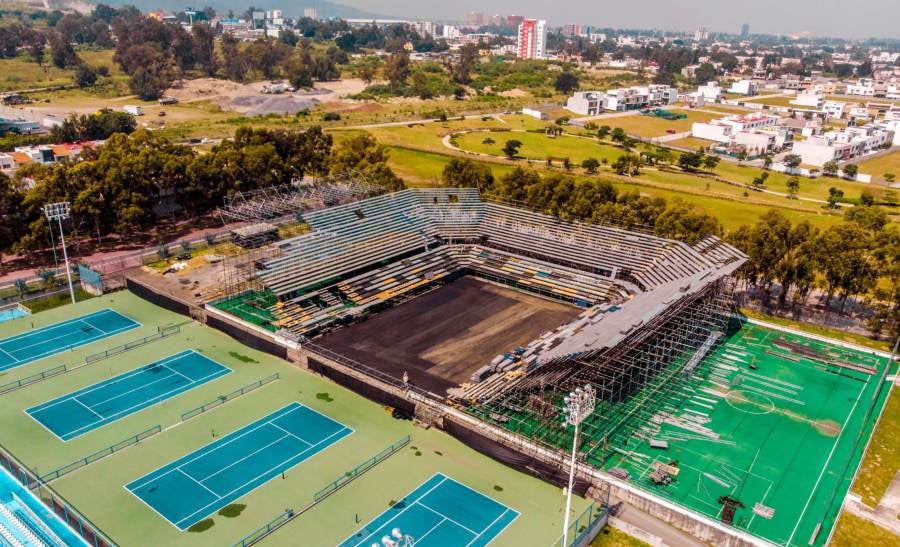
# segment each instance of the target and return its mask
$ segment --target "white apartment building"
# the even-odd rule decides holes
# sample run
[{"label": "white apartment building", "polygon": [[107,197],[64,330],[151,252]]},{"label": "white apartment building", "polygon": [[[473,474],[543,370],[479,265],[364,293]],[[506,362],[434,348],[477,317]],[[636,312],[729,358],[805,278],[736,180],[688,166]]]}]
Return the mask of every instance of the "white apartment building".
[{"label": "white apartment building", "polygon": [[813,108],[816,109],[821,109],[824,101],[823,97],[819,94],[814,92],[803,92],[796,95],[796,97],[789,102],[793,105]]},{"label": "white apartment building", "polygon": [[417,21],[412,23],[412,27],[419,36],[423,38],[427,36],[435,37],[435,24],[430,21]]},{"label": "white apartment building", "polygon": [[875,95],[875,81],[870,78],[860,78],[856,83],[847,85],[846,90],[846,94],[851,95],[874,97]]},{"label": "white apartment building", "polygon": [[665,106],[673,104],[677,101],[678,96],[677,89],[666,85],[655,85],[613,89],[604,91],[582,91],[576,92],[567,101],[566,108],[571,111],[586,116],[597,115],[604,111],[620,111],[635,110],[650,107]]},{"label": "white apartment building", "polygon": [[758,94],[759,88],[757,83],[751,80],[743,79],[732,83],[732,85],[728,91],[731,93],[749,96],[754,96]]},{"label": "white apartment building", "polygon": [[546,54],[545,50],[547,35],[547,24],[545,20],[529,19],[524,19],[519,25],[518,29],[517,40],[518,57],[521,59],[544,59]]},{"label": "white apartment building", "polygon": [[723,90],[716,81],[711,81],[697,87],[697,93],[702,96],[706,100],[714,101],[722,95]]},{"label": "white apartment building", "polygon": [[873,124],[868,124],[863,126],[849,127],[839,131],[830,131],[793,144],[793,153],[799,155],[804,163],[820,167],[830,161],[847,162],[877,151],[886,145],[890,145],[894,140],[895,132],[886,126],[880,126]]},{"label": "white apartment building", "polygon": [[849,103],[847,103],[842,101],[826,100],[822,102],[821,109],[826,115],[829,118],[835,118],[839,119],[843,118],[846,109]]},{"label": "white apartment building", "polygon": [[442,35],[443,38],[449,41],[454,41],[460,39],[460,31],[459,27],[451,25],[444,25]]},{"label": "white apartment building", "polygon": [[708,122],[693,122],[692,127],[692,137],[723,143],[733,143],[738,133],[754,133],[765,130],[774,129],[780,125],[781,117],[760,113],[753,113],[745,115],[734,115]]}]

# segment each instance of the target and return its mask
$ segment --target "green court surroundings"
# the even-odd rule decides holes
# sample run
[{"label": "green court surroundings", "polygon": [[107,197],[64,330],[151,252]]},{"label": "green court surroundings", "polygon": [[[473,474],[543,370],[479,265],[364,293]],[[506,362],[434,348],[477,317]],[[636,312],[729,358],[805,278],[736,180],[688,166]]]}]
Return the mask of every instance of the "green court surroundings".
[{"label": "green court surroundings", "polygon": [[[490,545],[550,545],[560,537],[565,500],[560,489],[507,467],[467,447],[443,432],[422,429],[356,394],[282,360],[247,347],[220,332],[160,308],[128,292],[119,292],[0,324],[0,340],[110,307],[139,323],[140,327],[0,372],[0,383],[13,383],[30,376],[40,379],[0,395],[0,443],[38,474],[110,538],[121,545],[214,546],[233,545],[288,510],[299,512],[311,504],[316,494],[400,439],[411,438],[396,452],[311,507],[263,541],[268,545],[337,545],[377,518],[437,474],[448,477],[480,496],[510,510],[500,515],[507,527],[485,525],[484,529],[496,535]],[[24,410],[108,381],[189,349],[232,371],[135,411],[63,442],[26,414]],[[273,426],[261,431],[254,428],[280,410],[299,406],[353,431],[321,450],[282,451],[280,443],[292,443]],[[199,469],[185,458],[223,450],[240,450],[246,443],[229,442],[250,432],[272,436],[273,449],[230,467],[202,459],[218,469]],[[197,498],[154,497],[156,490],[137,481],[154,480],[156,487],[167,486],[162,473],[189,472],[193,481],[215,492],[216,501]],[[85,357],[156,333],[170,325],[180,325],[179,331],[86,365]],[[577,498],[572,514],[581,514],[589,503]],[[274,474],[261,469],[276,459],[280,465]],[[274,425],[295,433],[289,420]],[[305,439],[314,445],[329,434]],[[173,526],[166,518],[176,519],[186,530]],[[165,504],[174,499],[179,502],[169,510]],[[448,526],[437,538],[452,532]]]}]

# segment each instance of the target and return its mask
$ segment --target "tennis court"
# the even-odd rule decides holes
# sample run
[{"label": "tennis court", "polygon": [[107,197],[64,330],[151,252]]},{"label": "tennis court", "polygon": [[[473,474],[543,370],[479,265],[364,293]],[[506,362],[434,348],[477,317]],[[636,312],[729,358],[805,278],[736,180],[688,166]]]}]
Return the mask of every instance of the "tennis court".
[{"label": "tennis court", "polygon": [[281,409],[163,467],[127,485],[127,489],[180,530],[184,530],[224,506],[257,488],[277,476],[329,447],[350,434],[352,430],[330,418],[294,401]]},{"label": "tennis court", "polygon": [[229,373],[230,369],[192,350],[182,352],[25,410],[29,415],[63,441],[67,441],[129,415]]},{"label": "tennis court", "polygon": [[23,365],[64,351],[91,343],[141,326],[139,323],[111,309],[105,309],[87,315],[47,326],[14,336],[0,340],[0,371]]},{"label": "tennis court", "polygon": [[419,547],[453,547],[462,545],[474,547],[487,545],[518,517],[518,512],[442,474],[438,473],[428,480],[342,543],[340,547],[368,546],[380,543],[380,539],[397,528],[404,534],[411,536]]}]

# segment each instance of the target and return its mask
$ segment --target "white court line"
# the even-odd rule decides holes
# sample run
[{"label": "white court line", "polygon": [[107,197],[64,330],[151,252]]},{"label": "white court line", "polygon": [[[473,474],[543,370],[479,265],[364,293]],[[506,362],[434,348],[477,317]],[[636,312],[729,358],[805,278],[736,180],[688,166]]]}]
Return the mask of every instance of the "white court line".
[{"label": "white court line", "polygon": [[[191,390],[204,384],[206,380],[221,376],[228,374],[230,370],[226,371],[218,371],[198,380],[194,384],[183,385],[159,394],[152,398],[144,400],[142,402],[112,414],[104,419],[105,423],[97,427],[111,423],[119,419],[120,416],[127,415],[134,411],[143,409],[154,405],[171,397]],[[75,432],[79,432],[89,426],[85,426],[66,434],[70,435]],[[80,433],[78,435],[68,436],[70,440],[84,433]],[[170,378],[170,376],[156,381],[161,381]],[[88,425],[94,425],[99,422],[96,422]]]},{"label": "white court line", "polygon": [[12,359],[12,362],[8,364],[3,366],[7,367],[11,367],[20,362],[20,360],[19,360],[4,350],[0,346],[0,351],[11,359]]},{"label": "white court line", "polygon": [[[139,489],[145,484],[135,485],[136,482],[149,478],[150,482],[167,475],[175,470],[216,451],[249,434],[269,424],[273,418],[244,431],[242,430],[249,427],[253,424],[249,424],[242,429],[237,431],[238,435],[230,439],[225,438],[206,445],[194,452],[201,452],[189,460],[181,463],[177,466],[157,476],[153,476],[159,469],[153,471],[131,483],[133,489]],[[285,407],[274,412],[273,414],[284,413],[283,415],[287,415],[302,407],[302,404],[296,407],[292,407],[292,403]],[[221,442],[220,446],[215,446],[211,450],[204,452],[204,448],[211,447],[213,444]],[[162,466],[161,469],[167,466]]]},{"label": "white court line", "polygon": [[98,417],[102,420],[105,418],[100,414],[95,411],[90,407],[86,405],[76,398],[71,399],[71,400],[77,403],[84,408]]},{"label": "white court line", "polygon": [[478,533],[475,531],[448,517],[439,511],[434,509],[422,502],[420,500],[416,502],[419,505],[443,518],[448,521],[473,534],[474,535]]},{"label": "white court line", "polygon": [[[296,454],[259,474],[223,495],[219,499],[204,506],[187,516],[178,521],[180,523],[192,517],[198,513],[205,510],[209,507],[230,496],[244,487],[290,461],[305,455],[314,448],[335,436],[346,431],[353,432],[345,426],[304,451]],[[267,480],[248,492],[241,493],[241,495],[246,495],[269,482],[269,480]],[[287,470],[300,463],[298,462],[285,470]]]},{"label": "white court line", "polygon": [[[409,505],[392,518],[387,521],[374,531],[364,538],[359,542],[353,544],[354,547],[360,545],[379,530],[385,528],[392,522],[398,518],[411,508],[413,505],[417,504],[420,499],[433,491],[449,479],[450,478],[441,474],[442,480],[436,484],[417,498]],[[376,521],[391,509],[384,511],[369,521],[363,528]],[[427,482],[432,479],[430,478],[423,482]]]},{"label": "white court line", "polygon": [[177,469],[181,474],[189,479],[194,483],[206,490],[215,496],[217,501],[222,497],[217,493],[192,477],[192,476],[188,474],[179,468]]},{"label": "white court line", "polygon": [[283,428],[274,423],[274,420],[269,424],[282,431],[288,435],[310,446],[313,444]]},{"label": "white court line", "polygon": [[474,538],[468,543],[466,547],[467,547],[476,541],[480,537],[505,515],[511,510],[507,508],[499,515],[486,527]]},{"label": "white court line", "polygon": [[199,479],[189,474],[183,470],[180,465],[177,469],[188,476],[193,480],[201,483],[213,477],[242,462],[277,443],[289,437],[289,435],[284,435],[250,453],[247,454],[241,458],[232,462],[232,463],[204,477]]},{"label": "white court line", "polygon": [[845,431],[850,418],[854,416],[856,408],[864,391],[868,384],[864,384],[861,388],[859,393],[850,412],[844,422],[840,433],[835,441],[809,496],[806,503],[797,520],[793,530],[786,543],[789,546],[793,538],[818,488],[818,486],[825,472],[828,468],[831,459]]},{"label": "white court line", "polygon": [[442,524],[448,520],[445,518],[443,518],[423,534],[419,535],[416,539],[416,542],[419,543],[423,542],[424,538],[437,528]]},{"label": "white court line", "polygon": [[187,352],[182,352],[164,359],[160,362],[147,364],[136,369],[108,380],[102,381],[83,389],[62,397],[58,400],[53,400],[34,407],[28,410],[37,409],[36,411],[41,411],[61,403],[69,398],[78,397],[91,393],[99,389],[104,388],[148,371],[150,367],[167,362],[179,358]]}]

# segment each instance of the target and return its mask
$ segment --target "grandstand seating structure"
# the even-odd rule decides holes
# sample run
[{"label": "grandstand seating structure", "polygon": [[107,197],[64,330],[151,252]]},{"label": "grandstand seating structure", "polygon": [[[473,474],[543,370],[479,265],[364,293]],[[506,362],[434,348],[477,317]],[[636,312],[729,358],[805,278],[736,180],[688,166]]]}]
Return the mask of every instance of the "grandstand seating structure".
[{"label": "grandstand seating structure", "polygon": [[[566,220],[503,203],[483,199],[476,188],[430,188],[405,190],[302,213],[310,232],[275,243],[268,257],[257,262],[258,281],[275,300],[267,309],[277,319],[272,326],[309,336],[330,325],[352,322],[354,318],[429,289],[461,275],[472,275],[586,309],[576,320],[532,342],[515,359],[515,368],[503,358],[479,371],[472,380],[517,368],[528,368],[589,345],[612,345],[629,332],[609,333],[626,317],[633,328],[654,316],[682,294],[695,291],[733,272],[747,257],[714,236],[689,244],[614,226]],[[633,314],[618,312],[615,321],[603,321],[604,316],[627,307]]]}]

